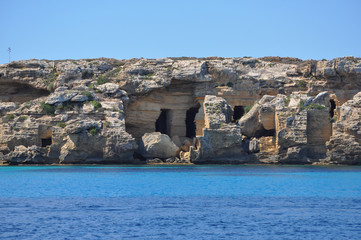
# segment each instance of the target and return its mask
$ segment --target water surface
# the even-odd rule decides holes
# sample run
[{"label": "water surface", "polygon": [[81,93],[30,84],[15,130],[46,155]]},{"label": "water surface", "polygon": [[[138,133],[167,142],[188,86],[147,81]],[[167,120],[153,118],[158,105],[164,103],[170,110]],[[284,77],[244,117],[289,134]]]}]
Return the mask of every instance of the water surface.
[{"label": "water surface", "polygon": [[361,167],[277,166],[248,166],[52,166],[0,167],[0,221],[3,225],[0,229],[0,239],[361,239]]}]

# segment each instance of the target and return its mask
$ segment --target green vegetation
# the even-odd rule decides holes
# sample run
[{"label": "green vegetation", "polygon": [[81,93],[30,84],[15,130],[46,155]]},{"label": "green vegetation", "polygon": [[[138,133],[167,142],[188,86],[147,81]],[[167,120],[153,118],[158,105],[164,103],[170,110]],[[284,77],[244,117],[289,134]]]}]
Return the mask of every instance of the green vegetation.
[{"label": "green vegetation", "polygon": [[306,102],[304,99],[300,99],[299,106],[300,110],[306,109],[305,108],[305,106],[304,106]]},{"label": "green vegetation", "polygon": [[53,115],[55,112],[55,111],[54,107],[48,104],[45,104],[45,102],[41,102],[40,105],[40,106],[42,109],[42,111],[49,115]]},{"label": "green vegetation", "polygon": [[119,73],[120,72],[123,70],[123,67],[117,67],[119,68],[115,68],[109,71],[108,71],[102,75],[100,76],[98,76],[97,80],[97,84],[100,85],[110,82],[111,82],[111,78],[112,78],[116,77]]},{"label": "green vegetation", "polygon": [[89,131],[89,133],[93,136],[97,134],[98,132],[97,128],[91,128]]},{"label": "green vegetation", "polygon": [[245,114],[249,112],[253,107],[253,105],[249,105],[245,107]]},{"label": "green vegetation", "polygon": [[88,87],[90,88],[88,89],[95,89],[95,87],[94,83],[90,83]]},{"label": "green vegetation", "polygon": [[43,79],[44,84],[48,85],[47,87],[48,91],[53,92],[54,90],[54,83],[56,80],[58,76],[57,70],[56,69],[54,65],[53,68],[51,72],[49,74],[45,79]]},{"label": "green vegetation", "polygon": [[307,84],[305,80],[301,79],[298,83],[298,87],[301,89],[303,89],[307,87]]},{"label": "green vegetation", "polygon": [[82,95],[86,96],[88,99],[89,100],[91,100],[89,101],[93,100],[93,94],[92,96],[91,92],[85,90],[85,91],[82,92]]},{"label": "green vegetation", "polygon": [[9,121],[10,121],[14,120],[15,116],[14,114],[7,114],[6,116],[6,120]]},{"label": "green vegetation", "polygon": [[151,72],[149,73],[145,75],[144,74],[145,80],[152,80],[152,77],[155,75],[153,74],[155,73]]},{"label": "green vegetation", "polygon": [[17,119],[22,122],[28,119],[28,116],[21,116]]},{"label": "green vegetation", "polygon": [[99,76],[97,79],[97,84],[100,85],[104,84],[110,81],[109,79],[103,76]]},{"label": "green vegetation", "polygon": [[66,123],[64,122],[58,122],[56,126],[63,128],[67,127],[66,126]]},{"label": "green vegetation", "polygon": [[311,104],[306,107],[307,110],[310,109],[325,110],[328,108],[324,106],[319,104]]},{"label": "green vegetation", "polygon": [[95,110],[96,110],[102,107],[101,103],[98,101],[90,101],[90,103],[94,106]]},{"label": "green vegetation", "polygon": [[56,108],[59,110],[61,110],[70,111],[74,109],[74,105],[73,105],[74,103],[67,102],[63,102],[63,103],[57,106]]},{"label": "green vegetation", "polygon": [[320,104],[315,104],[315,103],[307,105],[309,106],[304,106],[306,102],[305,100],[301,99],[299,103],[299,108],[300,110],[304,110],[305,109],[306,111],[315,109],[318,110],[327,110],[327,107],[324,106]]},{"label": "green vegetation", "polygon": [[286,107],[289,105],[291,97],[291,95],[289,95],[285,98],[283,98],[284,103]]}]

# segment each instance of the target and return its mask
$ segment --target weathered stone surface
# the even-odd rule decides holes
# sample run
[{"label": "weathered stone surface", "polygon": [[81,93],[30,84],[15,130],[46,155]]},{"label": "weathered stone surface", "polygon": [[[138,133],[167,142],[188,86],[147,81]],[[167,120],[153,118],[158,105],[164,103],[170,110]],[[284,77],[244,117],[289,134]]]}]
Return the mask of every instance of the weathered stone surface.
[{"label": "weathered stone surface", "polygon": [[254,138],[249,142],[249,152],[253,153],[257,153],[260,152],[260,144],[258,139]]},{"label": "weathered stone surface", "polygon": [[200,154],[199,158],[194,162],[199,163],[205,162],[210,163],[217,163],[221,162],[226,163],[238,163],[247,162],[250,160],[245,156],[247,155],[244,151],[242,144],[242,136],[240,128],[236,126],[226,125],[221,128],[217,129],[204,129],[204,136],[199,138],[200,140]]},{"label": "weathered stone surface", "polygon": [[17,109],[16,108],[16,104],[13,102],[0,102],[0,113],[3,113]]},{"label": "weathered stone surface", "polygon": [[[311,100],[311,104],[318,104],[322,105],[326,107],[330,107],[330,94],[326,91],[319,93],[316,97]],[[309,104],[305,104],[306,107]]]},{"label": "weathered stone surface", "polygon": [[75,92],[69,91],[67,92],[58,92],[51,94],[48,98],[45,103],[48,104],[52,104],[50,105],[57,103],[61,103],[69,101],[78,94]]},{"label": "weathered stone surface", "polygon": [[69,134],[73,134],[80,133],[86,130],[89,130],[93,128],[97,130],[101,129],[102,125],[101,121],[95,121],[88,119],[90,120],[82,120],[80,121],[78,120],[71,122],[68,123],[69,125],[65,127],[65,131]]},{"label": "weathered stone surface", "polygon": [[233,112],[232,109],[224,99],[219,97],[208,95],[206,95],[204,101],[204,105],[203,105],[205,116],[205,126],[206,128],[215,129],[220,127],[224,124],[231,122]]},{"label": "weathered stone surface", "polygon": [[41,150],[39,147],[35,146],[26,147],[22,145],[20,145],[15,147],[14,151],[13,151],[8,155],[6,161],[10,164],[40,164],[47,163],[45,155]]},{"label": "weathered stone surface", "polygon": [[[136,143],[143,135],[160,129],[176,141],[182,149],[178,160],[173,157],[165,162],[174,163],[195,162],[202,163],[209,162],[236,163],[253,162],[276,163],[332,163],[361,164],[359,150],[361,142],[360,118],[361,114],[361,59],[349,57],[332,59],[328,61],[303,61],[298,59],[273,57],[259,58],[223,58],[212,57],[203,59],[189,58],[137,59],[124,60],[98,59],[53,61],[39,60],[16,61],[9,64],[0,65],[0,115],[0,146],[1,160],[11,164],[32,163],[136,163],[133,154],[138,147]],[[232,109],[243,110],[252,104],[253,108],[236,123],[232,116]],[[336,105],[336,110],[331,109],[330,97]],[[192,139],[198,138],[201,144],[196,146]],[[180,144],[189,138],[189,144]]]},{"label": "weathered stone surface", "polygon": [[307,111],[304,110],[288,118],[287,119],[286,127],[279,131],[278,134],[278,143],[280,147],[285,149],[296,146],[303,145],[307,144],[307,136],[306,132],[307,128]]},{"label": "weathered stone surface", "polygon": [[259,120],[265,130],[270,130],[275,129],[275,106],[269,103],[262,105],[262,106],[259,111]]},{"label": "weathered stone surface", "polygon": [[342,105],[339,112],[340,114],[338,117],[339,121],[333,123],[333,133],[329,140],[326,144],[328,149],[329,163],[352,164],[361,164],[361,124],[360,120],[361,112],[361,92],[354,96],[352,100],[347,101],[346,103]]},{"label": "weathered stone surface", "polygon": [[259,111],[261,107],[259,104],[255,104],[249,112],[243,117],[238,121],[238,123],[242,130],[242,134],[248,137],[253,137],[255,136],[257,131],[260,129],[261,125],[261,124],[259,120]]},{"label": "weathered stone surface", "polygon": [[175,145],[167,135],[159,133],[160,132],[154,132],[152,133],[146,133],[142,138],[139,144],[139,153],[143,156],[147,158],[168,158],[177,156],[179,152],[179,148]]}]

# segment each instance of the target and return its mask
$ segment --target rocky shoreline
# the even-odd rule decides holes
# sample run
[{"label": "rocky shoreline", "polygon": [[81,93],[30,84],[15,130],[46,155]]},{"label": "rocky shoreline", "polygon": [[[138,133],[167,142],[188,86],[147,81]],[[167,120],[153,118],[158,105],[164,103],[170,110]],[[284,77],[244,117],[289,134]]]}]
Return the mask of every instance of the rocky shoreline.
[{"label": "rocky shoreline", "polygon": [[0,65],[0,163],[4,165],[45,164],[258,164],[270,164],[357,165],[361,163],[361,59],[349,57],[318,61],[276,57],[254,58],[211,58],[199,58],[129,59],[125,60],[105,59],[63,60],[59,61],[43,60],[26,60]]}]

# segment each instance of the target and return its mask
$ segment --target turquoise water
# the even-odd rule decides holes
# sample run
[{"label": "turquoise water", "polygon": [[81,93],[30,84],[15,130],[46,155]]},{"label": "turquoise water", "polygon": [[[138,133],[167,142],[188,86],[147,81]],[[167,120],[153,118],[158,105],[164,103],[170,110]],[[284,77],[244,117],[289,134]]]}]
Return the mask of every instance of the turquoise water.
[{"label": "turquoise water", "polygon": [[361,239],[361,167],[274,166],[102,166],[29,166],[25,167],[0,167],[0,221],[2,225],[0,229],[0,239]]}]

